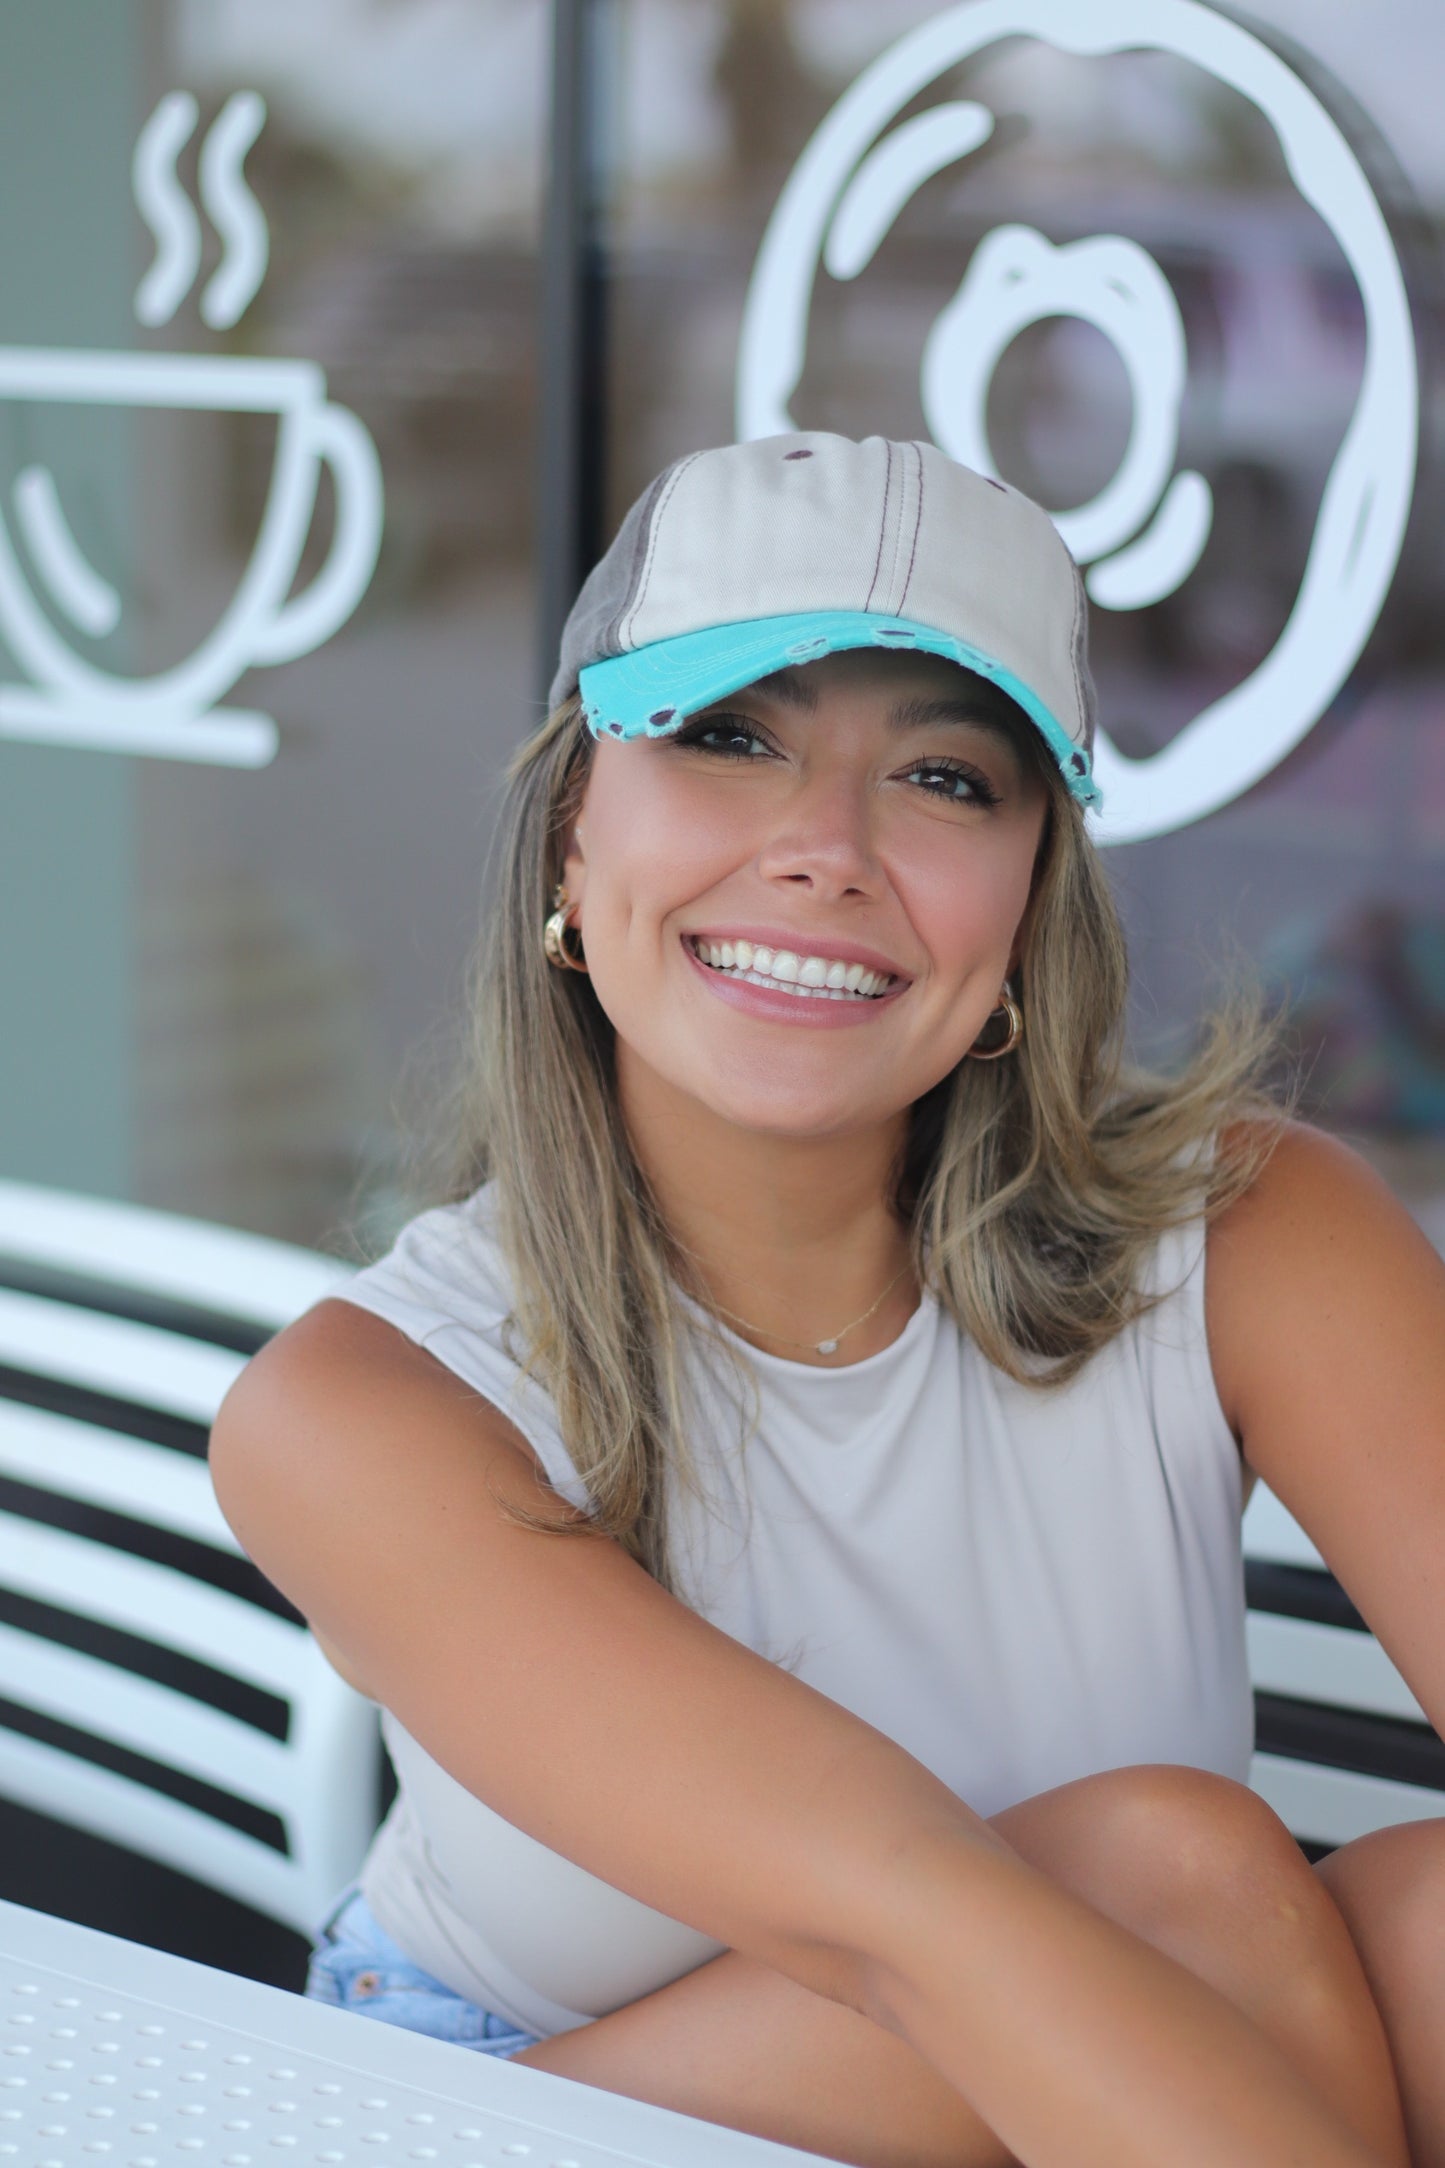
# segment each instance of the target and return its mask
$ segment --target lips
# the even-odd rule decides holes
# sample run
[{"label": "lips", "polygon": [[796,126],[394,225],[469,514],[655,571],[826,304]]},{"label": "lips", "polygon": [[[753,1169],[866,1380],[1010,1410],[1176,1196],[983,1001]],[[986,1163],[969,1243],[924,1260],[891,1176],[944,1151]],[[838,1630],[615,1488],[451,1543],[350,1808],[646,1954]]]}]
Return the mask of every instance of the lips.
[{"label": "lips", "polygon": [[[897,979],[883,990],[867,995],[844,988],[774,980],[749,970],[714,968],[696,953],[692,939],[685,937],[679,944],[688,969],[696,974],[711,995],[745,1014],[774,1025],[830,1028],[857,1026],[875,1020],[903,996],[909,981]],[[862,965],[849,967],[862,978]]]},{"label": "lips", "polygon": [[772,953],[791,952],[801,960],[811,956],[858,966],[878,974],[881,979],[908,983],[913,976],[888,955],[849,938],[819,929],[808,931],[755,922],[730,922],[685,930],[681,937],[686,945],[700,940],[715,944],[744,942],[769,949]]},{"label": "lips", "polygon": [[702,964],[711,970],[772,989],[782,987],[804,998],[874,999],[889,991],[898,981],[861,965],[817,954],[800,956],[794,951],[753,944],[747,941],[710,941],[699,936],[689,936],[685,943]]}]

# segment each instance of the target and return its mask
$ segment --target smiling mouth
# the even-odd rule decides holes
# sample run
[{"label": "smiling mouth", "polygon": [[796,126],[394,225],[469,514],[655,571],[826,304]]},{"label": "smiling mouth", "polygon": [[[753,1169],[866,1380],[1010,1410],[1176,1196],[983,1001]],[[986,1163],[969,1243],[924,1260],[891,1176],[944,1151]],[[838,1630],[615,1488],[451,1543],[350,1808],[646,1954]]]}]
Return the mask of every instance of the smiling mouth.
[{"label": "smiling mouth", "polygon": [[880,1000],[906,982],[902,978],[825,956],[772,948],[743,940],[719,942],[690,935],[684,936],[685,944],[698,961],[718,974],[794,997],[854,1002]]}]

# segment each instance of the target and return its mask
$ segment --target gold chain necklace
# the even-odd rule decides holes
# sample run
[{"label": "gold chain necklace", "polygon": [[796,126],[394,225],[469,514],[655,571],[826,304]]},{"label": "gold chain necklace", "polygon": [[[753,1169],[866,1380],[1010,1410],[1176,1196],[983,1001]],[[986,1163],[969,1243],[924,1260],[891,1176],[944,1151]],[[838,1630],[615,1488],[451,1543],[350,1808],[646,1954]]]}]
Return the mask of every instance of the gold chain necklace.
[{"label": "gold chain necklace", "polygon": [[732,1312],[709,1296],[712,1306],[719,1314],[733,1322],[746,1326],[750,1331],[775,1340],[786,1346],[804,1349],[821,1354],[830,1354],[836,1351],[842,1339],[874,1315],[911,1266],[910,1258],[888,1284],[869,1309],[832,1337],[815,1342],[805,1342],[771,1332]]}]

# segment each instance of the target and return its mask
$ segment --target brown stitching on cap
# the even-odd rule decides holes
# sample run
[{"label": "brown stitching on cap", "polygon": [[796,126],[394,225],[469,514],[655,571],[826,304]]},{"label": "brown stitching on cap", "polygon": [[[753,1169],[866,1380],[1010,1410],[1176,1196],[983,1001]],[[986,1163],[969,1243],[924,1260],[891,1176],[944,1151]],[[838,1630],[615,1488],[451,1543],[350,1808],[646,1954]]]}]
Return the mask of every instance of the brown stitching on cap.
[{"label": "brown stitching on cap", "polygon": [[893,465],[893,448],[891,440],[885,440],[885,487],[877,551],[872,580],[863,606],[865,611],[870,610],[878,581],[885,537],[887,532],[889,505],[892,485]]},{"label": "brown stitching on cap", "polygon": [[637,593],[630,608],[618,625],[618,642],[630,637],[632,626],[645,598],[655,557],[658,534],[668,503],[686,469],[703,455],[700,451],[679,460],[670,480],[664,489],[654,512],[647,548]]},{"label": "brown stitching on cap", "polygon": [[1071,553],[1067,553],[1073,574],[1075,594],[1075,609],[1070,641],[1070,654],[1080,728],[1087,736],[1088,714],[1080,665],[1080,636],[1086,602],[1083,580],[1078,566]]},{"label": "brown stitching on cap", "polygon": [[896,614],[905,615],[905,605],[915,565],[922,518],[925,468],[920,447],[914,444],[907,447],[914,452],[917,469],[917,495],[914,527],[909,549],[908,563]]}]

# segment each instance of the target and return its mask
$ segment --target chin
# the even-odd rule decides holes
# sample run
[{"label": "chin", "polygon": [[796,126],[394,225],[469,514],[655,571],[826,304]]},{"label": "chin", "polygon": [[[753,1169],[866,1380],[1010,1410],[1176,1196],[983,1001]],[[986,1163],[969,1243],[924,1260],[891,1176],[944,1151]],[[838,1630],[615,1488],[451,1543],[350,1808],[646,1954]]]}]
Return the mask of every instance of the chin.
[{"label": "chin", "polygon": [[715,1075],[693,1094],[718,1118],[737,1128],[782,1139],[803,1141],[883,1126],[898,1118],[904,1107],[861,1103],[856,1094],[840,1093],[836,1088],[809,1090],[759,1082],[753,1088],[723,1089]]}]

